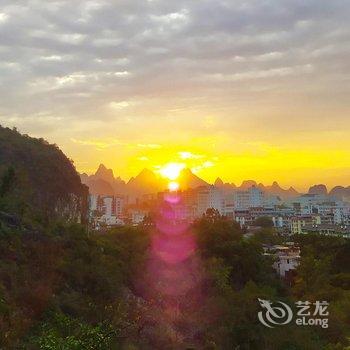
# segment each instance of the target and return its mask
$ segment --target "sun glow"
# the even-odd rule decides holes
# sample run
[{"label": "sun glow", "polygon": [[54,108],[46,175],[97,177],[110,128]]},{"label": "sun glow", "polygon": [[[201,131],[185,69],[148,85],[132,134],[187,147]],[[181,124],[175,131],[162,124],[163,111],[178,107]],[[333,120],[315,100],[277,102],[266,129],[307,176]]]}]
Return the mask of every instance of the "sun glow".
[{"label": "sun glow", "polygon": [[159,173],[164,177],[170,180],[176,180],[178,177],[181,171],[181,170],[185,168],[185,164],[181,163],[168,163],[166,164],[160,168]]},{"label": "sun glow", "polygon": [[179,188],[179,184],[176,182],[173,181],[168,184],[168,189],[173,192],[178,190]]}]

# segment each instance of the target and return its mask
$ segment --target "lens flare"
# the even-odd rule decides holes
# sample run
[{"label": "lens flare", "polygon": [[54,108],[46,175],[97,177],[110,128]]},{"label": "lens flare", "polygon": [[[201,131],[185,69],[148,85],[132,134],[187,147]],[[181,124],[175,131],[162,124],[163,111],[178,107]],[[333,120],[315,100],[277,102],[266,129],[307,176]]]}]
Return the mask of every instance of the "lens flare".
[{"label": "lens flare", "polygon": [[149,300],[158,309],[159,318],[157,322],[174,327],[176,339],[188,339],[188,334],[194,329],[202,329],[205,324],[197,317],[191,318],[193,312],[196,316],[199,309],[200,313],[205,304],[206,323],[208,319],[207,310],[213,310],[213,315],[218,315],[215,304],[207,308],[207,297],[206,292],[208,280],[200,256],[197,252],[197,244],[196,235],[193,231],[189,221],[183,219],[182,214],[186,204],[181,191],[171,192],[165,193],[164,201],[160,204],[155,213],[151,237],[151,245],[145,271],[141,273],[147,277],[142,283],[145,287],[140,288],[145,300]]}]

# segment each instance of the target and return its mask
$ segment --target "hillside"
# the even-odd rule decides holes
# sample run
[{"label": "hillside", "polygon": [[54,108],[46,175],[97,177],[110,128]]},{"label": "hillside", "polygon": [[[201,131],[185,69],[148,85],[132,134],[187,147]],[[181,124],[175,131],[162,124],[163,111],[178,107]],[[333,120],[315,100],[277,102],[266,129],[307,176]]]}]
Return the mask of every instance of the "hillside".
[{"label": "hillside", "polygon": [[50,144],[43,139],[37,139],[21,134],[15,129],[4,128],[0,126],[0,211],[7,213],[20,216],[24,219],[33,220],[43,223],[47,223],[53,219],[64,218],[69,221],[77,221],[84,220],[87,207],[87,198],[88,190],[81,182],[80,178],[73,164],[56,145]]}]

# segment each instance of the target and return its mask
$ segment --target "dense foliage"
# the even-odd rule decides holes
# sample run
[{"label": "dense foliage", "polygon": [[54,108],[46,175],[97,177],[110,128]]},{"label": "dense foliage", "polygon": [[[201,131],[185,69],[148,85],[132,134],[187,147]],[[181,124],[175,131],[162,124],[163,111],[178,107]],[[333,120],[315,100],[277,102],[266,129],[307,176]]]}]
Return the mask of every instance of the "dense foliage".
[{"label": "dense foliage", "polygon": [[20,216],[22,221],[41,223],[45,226],[51,220],[60,216],[66,220],[70,219],[75,220],[79,217],[84,221],[86,214],[88,189],[81,183],[80,178],[71,162],[56,145],[52,145],[42,139],[32,138],[26,135],[22,135],[14,129],[0,127],[0,176],[1,180],[0,193],[0,211]]},{"label": "dense foliage", "polygon": [[[84,228],[78,225],[55,225],[50,232],[25,233],[2,226],[0,245],[0,342],[2,348],[37,349],[179,349],[185,348],[228,349],[345,349],[350,335],[349,260],[349,243],[339,239],[318,237],[298,237],[303,248],[303,255],[296,283],[292,288],[285,286],[275,275],[271,267],[271,262],[261,254],[261,245],[257,240],[244,238],[239,227],[221,218],[203,218],[192,228],[198,243],[197,251],[190,259],[196,262],[196,286],[182,295],[176,295],[177,310],[169,311],[165,303],[171,299],[161,293],[151,293],[150,272],[148,268],[151,243],[155,228],[120,228],[102,235],[95,233],[87,234]],[[283,301],[291,304],[297,300],[328,300],[330,304],[330,325],[328,329],[290,325],[269,329],[259,323],[257,316],[259,309],[258,298]]]},{"label": "dense foliage", "polygon": [[57,225],[48,233],[42,232],[24,233],[2,227],[0,245],[1,256],[0,263],[0,343],[3,348],[17,347],[27,349],[109,349],[108,344],[116,344],[126,323],[132,321],[127,316],[128,310],[125,300],[129,292],[127,288],[137,266],[141,264],[147,245],[147,237],[138,229],[125,229],[111,234],[107,237],[89,237],[84,228],[79,225]]}]

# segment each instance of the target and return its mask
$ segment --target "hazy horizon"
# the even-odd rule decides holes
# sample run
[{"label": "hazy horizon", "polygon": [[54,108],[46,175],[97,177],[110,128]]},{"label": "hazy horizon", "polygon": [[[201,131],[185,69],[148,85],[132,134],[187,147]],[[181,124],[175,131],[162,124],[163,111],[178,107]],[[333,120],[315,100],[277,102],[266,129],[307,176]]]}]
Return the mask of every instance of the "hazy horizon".
[{"label": "hazy horizon", "polygon": [[[265,182],[259,181],[255,178],[248,178],[241,180],[237,182],[231,181],[226,181],[223,177],[218,174],[214,181],[208,181],[196,174],[196,172],[189,168],[182,168],[185,169],[189,169],[194,174],[198,176],[210,184],[214,184],[216,179],[220,178],[225,184],[229,183],[230,185],[234,185],[238,188],[242,186],[244,182],[251,181],[255,181],[258,185],[263,184],[261,185],[268,186],[273,185],[274,182],[277,182],[280,187],[286,190],[292,187],[300,193],[307,192],[311,186],[318,185],[326,185],[328,192],[335,186],[329,186],[324,183],[317,182],[317,180],[308,187],[301,188],[292,185],[288,186],[288,185],[284,186],[278,179],[276,179],[269,183]],[[79,174],[85,174],[89,176],[95,175],[97,171],[99,166],[103,165],[107,170],[112,170],[115,179],[119,178],[127,183],[133,178],[137,176],[144,170],[148,170],[152,171],[155,175],[161,179],[165,179],[166,181],[167,177],[162,175],[158,170],[153,170],[146,167],[142,169],[129,178],[124,178],[114,171],[114,169],[108,167],[102,162],[94,171],[90,172],[84,172]],[[346,187],[350,186],[350,185],[345,185],[337,184],[336,186],[342,186]],[[176,181],[176,177],[172,180]]]}]

